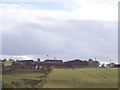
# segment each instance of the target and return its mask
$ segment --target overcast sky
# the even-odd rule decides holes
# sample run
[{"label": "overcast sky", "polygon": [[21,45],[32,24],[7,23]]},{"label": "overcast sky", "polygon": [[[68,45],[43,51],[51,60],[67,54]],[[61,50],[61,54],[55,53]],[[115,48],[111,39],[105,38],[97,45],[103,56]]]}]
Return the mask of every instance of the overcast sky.
[{"label": "overcast sky", "polygon": [[[0,23],[1,24],[0,29],[2,33],[2,53],[3,57],[11,57],[23,59],[30,59],[40,57],[41,59],[45,59],[48,57],[45,55],[49,54],[49,58],[53,59],[54,55],[58,59],[69,60],[78,58],[83,60],[91,58],[96,58],[102,62],[107,62],[110,60],[117,62],[118,58],[118,4],[118,0],[67,0],[56,2],[55,1],[49,2],[33,2],[29,3],[27,2],[28,0],[25,1],[28,3],[21,2],[23,3],[17,2],[15,4],[14,0],[9,0],[9,3],[3,3],[3,0],[1,0],[0,9],[0,19],[2,20]],[[12,1],[12,3],[10,3],[10,1]],[[5,1],[8,2],[8,0]]]}]

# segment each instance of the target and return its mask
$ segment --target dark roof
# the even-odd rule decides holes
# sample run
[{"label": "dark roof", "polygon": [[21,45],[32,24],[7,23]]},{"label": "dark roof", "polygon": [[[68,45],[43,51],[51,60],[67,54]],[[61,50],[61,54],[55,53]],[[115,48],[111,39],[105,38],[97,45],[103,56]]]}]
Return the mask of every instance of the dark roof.
[{"label": "dark roof", "polygon": [[76,59],[74,60],[73,60],[65,62],[65,63],[70,62],[85,62],[87,61],[78,60],[80,59]]},{"label": "dark roof", "polygon": [[33,60],[18,60],[16,61],[23,62],[33,62]]},{"label": "dark roof", "polygon": [[116,64],[116,65],[112,67],[119,67],[120,69],[120,64]]},{"label": "dark roof", "polygon": [[43,62],[49,62],[58,63],[62,63],[64,61],[60,60],[46,60]]},{"label": "dark roof", "polygon": [[70,62],[84,62],[81,60],[77,59],[72,61]]},{"label": "dark roof", "polygon": [[87,61],[83,61],[78,59],[75,60],[64,62],[70,65],[88,65],[88,62]]},{"label": "dark roof", "polygon": [[16,67],[21,67],[19,66],[27,67],[31,68],[36,66],[36,63],[32,60],[24,60],[20,61],[17,61],[13,63],[13,66]]}]

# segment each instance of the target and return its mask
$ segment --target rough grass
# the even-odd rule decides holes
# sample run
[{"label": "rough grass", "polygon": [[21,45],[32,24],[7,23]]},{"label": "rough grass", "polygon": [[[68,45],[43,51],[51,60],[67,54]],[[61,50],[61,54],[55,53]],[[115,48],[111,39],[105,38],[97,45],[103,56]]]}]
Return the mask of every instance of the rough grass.
[{"label": "rough grass", "polygon": [[5,73],[2,75],[2,83],[5,88],[6,86],[4,85],[8,85],[10,89],[11,88],[15,87],[18,88],[30,88],[35,87],[40,88],[36,86],[40,86],[37,84],[41,84],[39,83],[45,78],[43,76],[45,75],[39,72],[29,71],[17,71],[19,72]]},{"label": "rough grass", "polygon": [[118,69],[116,68],[82,68],[78,69],[53,69],[53,71],[49,75],[47,79],[47,84],[44,85],[44,88],[117,88],[118,86]]}]

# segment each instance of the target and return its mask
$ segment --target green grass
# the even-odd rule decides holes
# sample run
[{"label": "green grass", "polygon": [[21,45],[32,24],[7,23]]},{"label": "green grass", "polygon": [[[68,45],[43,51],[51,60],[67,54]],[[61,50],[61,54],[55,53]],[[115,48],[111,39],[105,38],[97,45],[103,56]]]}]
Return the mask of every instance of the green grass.
[{"label": "green grass", "polygon": [[[6,85],[10,84],[11,85],[11,81],[14,85],[14,83],[18,83],[19,85],[18,84],[19,88],[24,88],[25,87],[29,88],[34,87],[39,83],[36,83],[40,81],[45,78],[41,76],[45,75],[44,74],[39,72],[29,71],[16,71],[18,72],[8,73],[4,73],[2,76],[2,81],[3,85],[4,85],[8,84]],[[9,87],[13,88],[11,86]]]},{"label": "green grass", "polygon": [[49,75],[47,79],[47,84],[44,84],[44,88],[117,88],[118,86],[118,69],[116,68],[82,68],[78,69],[53,69],[53,70]]}]

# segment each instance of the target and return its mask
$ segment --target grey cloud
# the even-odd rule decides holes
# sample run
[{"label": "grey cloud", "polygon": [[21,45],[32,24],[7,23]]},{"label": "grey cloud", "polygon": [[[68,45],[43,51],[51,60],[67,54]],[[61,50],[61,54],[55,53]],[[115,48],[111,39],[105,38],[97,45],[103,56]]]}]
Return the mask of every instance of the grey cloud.
[{"label": "grey cloud", "polygon": [[59,58],[65,59],[82,58],[92,58],[96,57],[96,58],[105,60],[108,59],[117,59],[117,22],[94,21],[90,20],[69,20],[57,22],[54,23],[52,19],[50,22],[54,24],[50,25],[43,25],[39,23],[33,23],[29,22],[17,23],[19,24],[15,27],[14,28],[13,32],[3,32],[2,47],[3,45],[3,55],[34,55],[43,57],[46,54],[50,54]]}]

